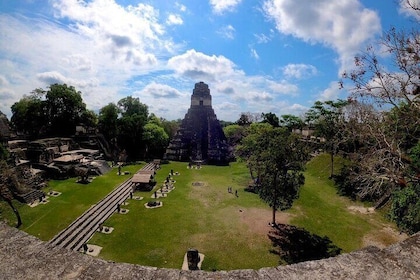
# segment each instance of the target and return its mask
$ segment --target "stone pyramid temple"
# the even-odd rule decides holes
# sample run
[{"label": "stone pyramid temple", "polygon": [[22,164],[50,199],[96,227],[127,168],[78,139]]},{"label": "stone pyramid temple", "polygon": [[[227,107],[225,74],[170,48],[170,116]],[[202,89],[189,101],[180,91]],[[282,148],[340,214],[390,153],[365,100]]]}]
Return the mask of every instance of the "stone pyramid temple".
[{"label": "stone pyramid temple", "polygon": [[167,148],[166,153],[164,158],[169,160],[199,162],[210,164],[224,164],[228,163],[228,147],[224,133],[212,107],[212,100],[209,87],[203,82],[196,83],[191,98],[191,105],[182,122],[179,129]]}]

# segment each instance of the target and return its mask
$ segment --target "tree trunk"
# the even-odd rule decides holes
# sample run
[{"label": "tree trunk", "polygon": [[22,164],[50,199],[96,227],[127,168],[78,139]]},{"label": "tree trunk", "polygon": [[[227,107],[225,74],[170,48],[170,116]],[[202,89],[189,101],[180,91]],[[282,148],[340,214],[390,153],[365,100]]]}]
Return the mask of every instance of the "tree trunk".
[{"label": "tree trunk", "polygon": [[17,223],[16,228],[18,228],[22,225],[22,221],[20,215],[18,211],[14,206],[11,200],[7,199],[6,200],[7,202],[12,209],[15,214],[17,219]]},{"label": "tree trunk", "polygon": [[274,205],[272,208],[272,225],[276,225],[276,208]]},{"label": "tree trunk", "polygon": [[332,178],[334,174],[334,152],[332,149],[330,154],[331,156],[330,161],[331,159],[331,171],[330,178]]},{"label": "tree trunk", "polygon": [[[276,226],[276,212],[277,207],[276,203],[277,199],[278,192],[277,194],[277,190],[275,187],[274,192],[274,200],[272,210],[272,225],[275,226]],[[277,172],[274,179],[274,184],[276,188],[277,186]]]}]

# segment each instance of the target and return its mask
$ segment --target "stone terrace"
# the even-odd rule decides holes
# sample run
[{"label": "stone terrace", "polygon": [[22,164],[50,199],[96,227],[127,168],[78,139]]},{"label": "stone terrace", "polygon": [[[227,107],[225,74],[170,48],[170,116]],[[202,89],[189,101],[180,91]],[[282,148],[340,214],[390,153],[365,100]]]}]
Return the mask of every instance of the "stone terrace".
[{"label": "stone terrace", "polygon": [[21,231],[0,223],[0,279],[7,279],[312,279],[420,279],[420,232],[404,241],[381,250],[375,247],[370,247],[333,258],[316,261],[305,262],[293,265],[255,270],[250,269],[240,270],[209,272],[201,271],[186,271],[175,269],[158,268],[122,263],[115,263],[86,255],[67,249],[51,245]]}]

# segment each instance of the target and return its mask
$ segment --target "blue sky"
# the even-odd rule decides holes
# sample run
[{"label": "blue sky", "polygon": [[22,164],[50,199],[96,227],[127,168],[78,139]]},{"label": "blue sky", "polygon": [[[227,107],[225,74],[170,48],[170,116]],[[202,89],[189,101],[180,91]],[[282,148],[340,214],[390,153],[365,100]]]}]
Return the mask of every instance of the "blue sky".
[{"label": "blue sky", "polygon": [[[219,120],[236,121],[242,112],[302,115],[317,100],[333,100],[347,97],[347,91],[337,89],[342,72],[353,68],[353,58],[369,44],[376,46],[380,36],[392,26],[399,28],[418,28],[415,17],[402,8],[404,0],[319,0],[315,1],[303,0],[186,0],[168,1],[94,0],[90,1],[64,0],[0,0],[0,111],[11,117],[10,106],[36,88],[46,88],[53,83],[66,83],[81,91],[88,108],[97,112],[103,106],[127,96],[139,97],[141,102],[148,105],[150,112],[169,120],[183,118],[190,105],[190,97],[195,83],[201,81],[209,84],[215,112]],[[420,0],[411,0],[419,4]]]}]

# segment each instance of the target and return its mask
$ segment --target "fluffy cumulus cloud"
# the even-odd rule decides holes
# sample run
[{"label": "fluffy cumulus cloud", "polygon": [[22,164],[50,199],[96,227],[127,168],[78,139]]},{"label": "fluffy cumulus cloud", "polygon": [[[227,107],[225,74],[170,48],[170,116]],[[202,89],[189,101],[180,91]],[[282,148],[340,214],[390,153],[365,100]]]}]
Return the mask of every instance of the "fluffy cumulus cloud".
[{"label": "fluffy cumulus cloud", "polygon": [[168,99],[177,98],[182,96],[186,96],[182,94],[176,89],[164,84],[160,84],[155,82],[153,82],[144,87],[144,89],[137,95],[142,96],[148,95],[157,98],[163,98]]},{"label": "fluffy cumulus cloud", "polygon": [[340,92],[339,82],[337,81],[332,81],[331,83],[330,81],[329,87],[325,89],[325,90],[321,92],[318,98],[318,100],[322,101],[335,100],[339,98],[340,94],[344,93],[341,90]]},{"label": "fluffy cumulus cloud", "polygon": [[[53,14],[53,18],[43,17],[30,17],[19,14],[0,14],[0,26],[7,26],[1,33],[0,48],[2,55],[0,62],[2,66],[0,73],[9,84],[8,89],[2,84],[2,91],[14,96],[16,102],[23,94],[27,94],[37,87],[45,88],[52,83],[65,83],[73,85],[84,93],[84,99],[91,109],[97,109],[111,102],[118,101],[124,93],[124,86],[128,80],[132,78],[133,74],[140,75],[158,70],[165,65],[159,59],[172,53],[174,45],[170,38],[166,37],[164,27],[159,21],[159,12],[154,8],[145,4],[138,4],[134,6],[121,6],[112,0],[103,1],[99,0],[88,1],[62,0],[50,1]],[[9,108],[13,103],[8,103],[3,105]],[[10,102],[3,98],[2,102]],[[182,5],[178,8],[182,10]]]},{"label": "fluffy cumulus cloud", "polygon": [[243,75],[241,71],[236,69],[235,63],[223,56],[218,56],[214,55],[210,56],[195,50],[189,50],[182,55],[175,56],[168,60],[168,66],[181,76],[185,76],[194,80],[202,80],[212,82],[223,80],[230,76]]},{"label": "fluffy cumulus cloud", "polygon": [[298,92],[299,90],[297,85],[296,87],[296,85],[284,80],[279,82],[275,82],[273,81],[267,80],[268,87],[275,93],[277,94],[288,95],[296,95]]},{"label": "fluffy cumulus cloud", "polygon": [[183,24],[183,20],[181,16],[177,14],[169,14],[167,19],[166,22],[167,25],[181,25]]},{"label": "fluffy cumulus cloud", "polygon": [[242,0],[210,0],[210,4],[212,8],[215,13],[219,14],[223,13],[227,11],[233,11],[236,7],[237,5],[241,3]]},{"label": "fluffy cumulus cloud", "polygon": [[340,66],[340,72],[352,65],[354,55],[361,50],[364,44],[381,32],[380,20],[378,14],[374,11],[364,8],[358,0],[350,0],[332,1],[328,0],[308,1],[303,4],[299,1],[289,0],[268,0],[264,2],[264,10],[267,16],[275,22],[276,27],[279,32],[296,37],[310,43],[321,43],[328,47],[332,48],[338,53]]},{"label": "fluffy cumulus cloud", "polygon": [[317,70],[315,66],[306,64],[289,64],[282,68],[285,77],[298,79],[307,78],[313,76],[317,74]]},{"label": "fluffy cumulus cloud", "polygon": [[[55,15],[59,20],[65,18],[75,22],[72,26],[75,32],[90,39],[95,46],[101,46],[112,55],[113,58],[119,61],[130,61],[138,65],[143,64],[153,64],[157,61],[155,54],[160,49],[170,48],[171,43],[163,39],[164,30],[163,26],[159,23],[159,12],[153,7],[146,4],[140,3],[135,6],[130,5],[126,7],[120,6],[115,2],[110,0],[106,1],[96,0],[89,2],[70,0],[54,1]],[[173,16],[173,22],[179,23],[180,19]]]}]

